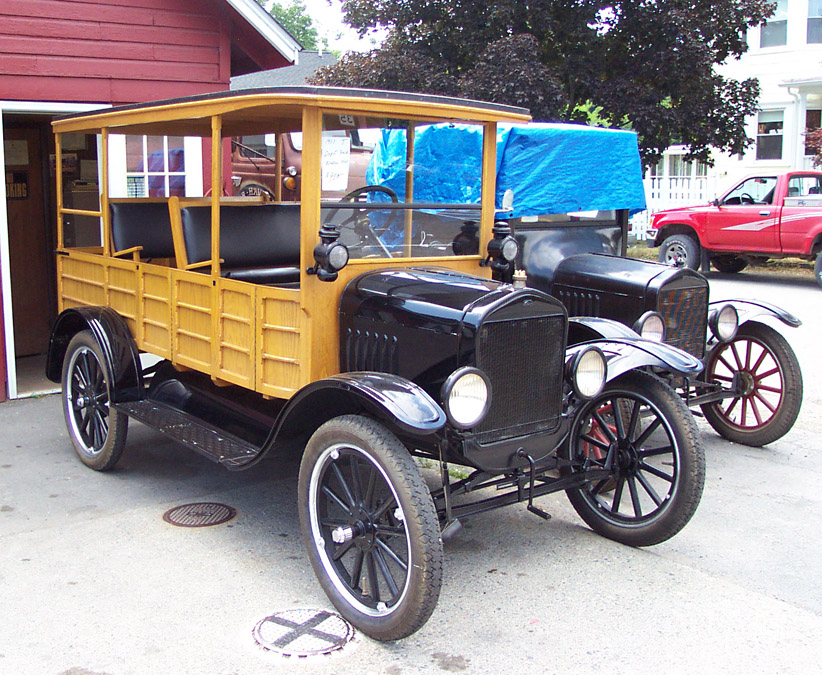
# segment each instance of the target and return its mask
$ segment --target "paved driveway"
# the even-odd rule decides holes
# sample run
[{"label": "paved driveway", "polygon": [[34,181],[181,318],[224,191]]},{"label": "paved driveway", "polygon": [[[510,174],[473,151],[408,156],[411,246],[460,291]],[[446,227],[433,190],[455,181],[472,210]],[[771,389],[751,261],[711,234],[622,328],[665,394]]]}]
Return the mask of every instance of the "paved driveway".
[{"label": "paved driveway", "polygon": [[[295,504],[297,464],[267,462],[247,472],[231,473],[135,423],[119,469],[104,475],[86,469],[73,457],[56,396],[0,404],[0,673],[86,675],[314,673],[519,672],[560,673],[812,673],[822,664],[822,503],[819,486],[822,481],[822,361],[818,357],[822,336],[822,292],[813,281],[744,274],[739,277],[712,275],[712,297],[755,297],[780,304],[804,318],[802,328],[783,330],[797,350],[805,377],[805,402],[798,424],[788,436],[764,449],[750,449],[721,440],[701,421],[708,459],[707,483],[701,506],[691,523],[676,538],[650,549],[631,549],[596,536],[582,524],[561,494],[538,500],[554,517],[547,523],[526,512],[522,505],[474,517],[447,547],[443,592],[433,617],[420,632],[402,642],[384,645],[361,637],[336,655],[291,661],[259,649],[251,638],[254,624],[273,612],[296,607],[331,608],[314,577],[303,550]],[[174,528],[161,519],[167,508],[194,501],[222,501],[239,511],[229,524],[199,529]]]}]

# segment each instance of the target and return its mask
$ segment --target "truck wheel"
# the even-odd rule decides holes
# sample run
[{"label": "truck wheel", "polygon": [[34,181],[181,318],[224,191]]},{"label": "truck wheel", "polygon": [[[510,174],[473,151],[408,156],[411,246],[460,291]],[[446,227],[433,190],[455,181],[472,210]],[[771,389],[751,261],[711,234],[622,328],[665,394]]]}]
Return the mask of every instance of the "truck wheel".
[{"label": "truck wheel", "polygon": [[706,419],[715,430],[726,439],[749,446],[762,446],[780,438],[791,429],[798,416],[803,396],[803,383],[800,367],[795,354],[785,338],[770,326],[751,320],[740,327],[736,337],[731,342],[718,345],[709,355],[704,372],[705,382],[719,382],[724,388],[738,386],[739,395],[701,406]]},{"label": "truck wheel", "polygon": [[307,445],[300,469],[298,506],[302,531],[312,566],[327,596],[342,615],[362,632],[376,640],[396,640],[412,634],[425,623],[435,608],[441,585],[443,554],[438,518],[429,490],[410,454],[394,435],[377,422],[360,416],[342,416],[326,422],[312,436]]},{"label": "truck wheel", "polygon": [[719,271],[723,273],[738,273],[747,267],[748,263],[745,259],[739,256],[731,255],[722,255],[711,258],[711,264]]},{"label": "truck wheel", "polygon": [[694,514],[699,503],[704,485],[705,463],[704,453],[696,425],[690,412],[678,395],[660,379],[648,373],[633,371],[608,384],[601,394],[585,404],[575,417],[569,439],[564,451],[576,472],[611,467],[611,475],[567,491],[569,500],[581,518],[598,534],[630,546],[649,546],[665,541],[681,530]]},{"label": "truck wheel", "polygon": [[817,254],[814,266],[814,273],[818,284],[822,287],[822,252]]},{"label": "truck wheel", "polygon": [[696,270],[700,265],[700,246],[698,242],[690,236],[683,234],[677,234],[666,237],[661,244],[658,259],[661,262],[672,266],[683,267]]},{"label": "truck wheel", "polygon": [[62,380],[62,398],[64,414],[70,438],[78,456],[83,463],[93,469],[103,471],[113,468],[120,458],[126,441],[128,416],[110,408],[110,388],[111,380],[100,347],[90,331],[83,331],[76,334],[69,343],[63,363]]}]

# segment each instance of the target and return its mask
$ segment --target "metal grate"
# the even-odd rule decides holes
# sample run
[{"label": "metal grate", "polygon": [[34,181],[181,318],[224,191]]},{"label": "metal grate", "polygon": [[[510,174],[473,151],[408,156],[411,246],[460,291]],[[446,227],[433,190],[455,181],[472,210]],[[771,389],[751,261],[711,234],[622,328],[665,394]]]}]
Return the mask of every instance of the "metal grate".
[{"label": "metal grate", "polygon": [[328,654],[342,648],[354,638],[354,628],[338,614],[324,610],[306,609],[290,609],[268,616],[257,624],[253,631],[255,642],[265,649],[286,656],[306,657],[315,655]]},{"label": "metal grate", "polygon": [[477,364],[489,377],[492,387],[492,404],[487,416],[476,430],[478,442],[485,444],[538,432],[551,430],[556,427],[561,412],[562,374],[564,351],[564,315],[484,322],[480,330],[477,351]]},{"label": "metal grate", "polygon": [[698,358],[702,358],[705,348],[707,321],[708,287],[662,289],[659,296],[659,311],[665,323],[667,336],[666,342],[683,350]]},{"label": "metal grate", "polygon": [[192,503],[172,508],[163,515],[163,520],[173,525],[181,527],[204,527],[218,525],[233,519],[236,514],[236,510],[226,505],[218,503]]},{"label": "metal grate", "polygon": [[398,360],[397,337],[374,331],[366,331],[349,328],[346,335],[345,346],[346,363],[349,371],[374,371],[392,373],[398,373]]}]

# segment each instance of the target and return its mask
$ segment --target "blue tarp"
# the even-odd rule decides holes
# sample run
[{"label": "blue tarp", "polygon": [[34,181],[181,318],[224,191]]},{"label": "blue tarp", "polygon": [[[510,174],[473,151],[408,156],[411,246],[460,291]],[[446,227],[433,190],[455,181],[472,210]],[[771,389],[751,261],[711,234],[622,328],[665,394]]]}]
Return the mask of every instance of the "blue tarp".
[{"label": "blue tarp", "polygon": [[[496,207],[501,210],[504,192],[513,190],[513,210],[497,214],[507,218],[615,209],[644,210],[646,206],[637,138],[634,132],[570,124],[533,123],[526,125],[499,125],[497,136],[497,170]],[[421,126],[415,130],[414,161],[414,200],[418,202],[476,203],[480,202],[482,139],[481,127],[453,124]],[[369,184],[387,185],[403,198],[405,190],[406,132],[402,129],[384,130],[381,142],[375,148],[367,174]],[[384,196],[373,193],[378,201]]]}]

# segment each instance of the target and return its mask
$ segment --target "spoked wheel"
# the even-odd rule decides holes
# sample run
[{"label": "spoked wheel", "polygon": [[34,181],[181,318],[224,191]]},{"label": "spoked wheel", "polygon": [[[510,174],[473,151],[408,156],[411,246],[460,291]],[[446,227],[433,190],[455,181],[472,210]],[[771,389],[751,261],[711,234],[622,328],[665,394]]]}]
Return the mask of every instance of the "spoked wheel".
[{"label": "spoked wheel", "polygon": [[798,416],[803,396],[803,381],[797,358],[787,341],[779,332],[764,324],[753,321],[741,325],[734,340],[717,346],[709,356],[704,373],[705,381],[720,383],[724,389],[735,388],[739,395],[701,406],[706,419],[721,436],[735,442],[751,446],[761,446],[779,439],[791,429]]},{"label": "spoked wheel", "polygon": [[125,414],[110,409],[110,379],[99,344],[88,330],[75,335],[68,345],[63,364],[62,383],[63,408],[67,426],[74,448],[83,463],[96,470],[104,471],[113,468],[121,456],[126,441],[128,418]]},{"label": "spoked wheel", "polygon": [[309,440],[300,468],[298,502],[302,531],[314,571],[330,600],[345,618],[367,635],[378,640],[396,640],[412,634],[426,622],[437,603],[441,582],[443,553],[438,519],[430,493],[416,465],[403,445],[385,427],[370,419],[357,416],[346,416],[333,419],[321,426]]},{"label": "spoked wheel", "polygon": [[575,417],[565,452],[574,465],[573,471],[608,469],[608,476],[567,491],[570,502],[583,520],[598,534],[631,546],[647,546],[662,542],[679,532],[692,517],[700,501],[704,482],[705,460],[697,429],[690,412],[677,394],[655,376],[642,372],[632,372],[607,385],[601,394],[584,405]]}]

